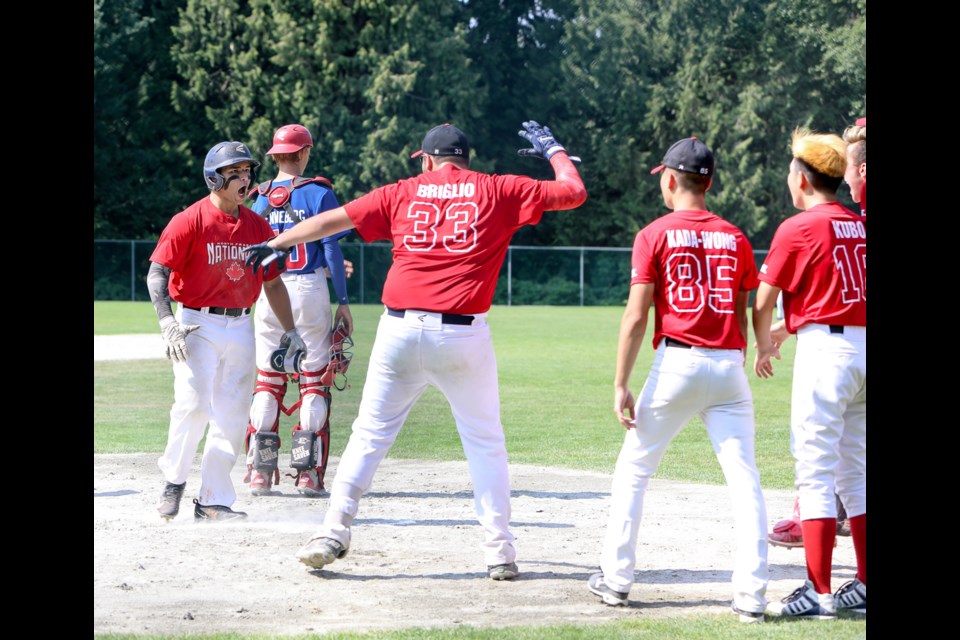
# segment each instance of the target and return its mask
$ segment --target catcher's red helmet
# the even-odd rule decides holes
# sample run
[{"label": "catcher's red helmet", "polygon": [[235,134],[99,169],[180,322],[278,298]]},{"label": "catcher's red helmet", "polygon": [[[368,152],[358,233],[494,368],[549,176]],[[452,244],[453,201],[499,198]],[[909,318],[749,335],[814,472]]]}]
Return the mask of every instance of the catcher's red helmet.
[{"label": "catcher's red helmet", "polygon": [[266,153],[267,155],[289,153],[294,153],[307,146],[313,146],[313,141],[310,132],[304,126],[297,124],[281,126],[276,132],[273,139],[273,145]]}]

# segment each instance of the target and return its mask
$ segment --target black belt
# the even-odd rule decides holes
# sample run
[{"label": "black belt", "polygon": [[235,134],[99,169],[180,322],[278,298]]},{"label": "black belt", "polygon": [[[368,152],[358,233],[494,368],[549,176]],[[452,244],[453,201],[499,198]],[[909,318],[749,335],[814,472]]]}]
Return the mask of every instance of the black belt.
[{"label": "black belt", "polygon": [[[468,315],[463,315],[442,313],[441,316],[441,320],[443,324],[464,325],[472,325],[472,324],[476,316]],[[395,317],[401,318],[405,316],[405,310],[398,310],[387,307],[386,310],[388,315]]]},{"label": "black belt", "polygon": [[829,329],[831,334],[843,334],[844,332],[844,326],[840,325],[829,325]]},{"label": "black belt", "polygon": [[233,308],[211,307],[207,307],[197,308],[184,305],[186,309],[189,309],[206,313],[231,317],[239,317],[250,313],[250,308]]},{"label": "black belt", "polygon": [[687,344],[674,339],[670,337],[666,337],[665,340],[666,346],[670,347],[674,347],[686,349],[691,349],[692,345]]}]

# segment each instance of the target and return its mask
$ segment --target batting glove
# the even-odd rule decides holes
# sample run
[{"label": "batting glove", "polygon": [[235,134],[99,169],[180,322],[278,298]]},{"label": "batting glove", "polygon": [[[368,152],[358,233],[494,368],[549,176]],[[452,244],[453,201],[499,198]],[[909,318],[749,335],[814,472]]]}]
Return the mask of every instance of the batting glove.
[{"label": "batting glove", "polygon": [[567,150],[557,141],[548,127],[542,126],[535,121],[530,120],[522,123],[524,129],[519,131],[518,134],[532,144],[532,148],[518,150],[518,155],[527,157],[530,156],[549,160],[555,153]]},{"label": "batting glove", "polygon": [[306,355],[307,349],[306,345],[296,328],[293,328],[283,334],[280,340],[280,346],[288,348],[288,353],[302,352]]},{"label": "batting glove", "polygon": [[180,325],[173,316],[167,316],[160,323],[162,333],[166,346],[166,357],[173,362],[186,362],[188,355],[186,343],[186,338],[190,333],[199,328],[199,325]]},{"label": "batting glove", "polygon": [[284,269],[286,257],[290,254],[290,250],[283,250],[270,247],[266,241],[259,244],[246,247],[242,250],[247,256],[245,264],[253,269],[254,273],[261,268],[265,271],[271,263],[276,262],[279,269]]}]

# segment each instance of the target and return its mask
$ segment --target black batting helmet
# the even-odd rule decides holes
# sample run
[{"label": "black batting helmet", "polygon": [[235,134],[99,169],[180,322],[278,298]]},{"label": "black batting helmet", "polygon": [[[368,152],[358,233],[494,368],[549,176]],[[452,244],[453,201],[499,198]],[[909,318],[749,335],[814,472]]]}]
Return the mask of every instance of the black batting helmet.
[{"label": "black batting helmet", "polygon": [[206,186],[212,191],[219,191],[224,185],[224,178],[218,171],[225,167],[247,161],[251,163],[251,184],[256,183],[255,170],[261,164],[254,160],[247,146],[241,142],[227,141],[219,143],[210,149],[206,156],[203,169]]}]

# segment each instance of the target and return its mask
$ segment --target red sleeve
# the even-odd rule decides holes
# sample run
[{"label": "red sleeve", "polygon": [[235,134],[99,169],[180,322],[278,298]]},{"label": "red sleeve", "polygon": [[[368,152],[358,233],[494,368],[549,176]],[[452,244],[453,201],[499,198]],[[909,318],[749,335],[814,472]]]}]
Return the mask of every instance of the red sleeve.
[{"label": "red sleeve", "polygon": [[759,283],[757,266],[752,247],[748,240],[743,234],[739,234],[740,238],[737,245],[741,250],[741,259],[745,266],[741,283],[741,290],[749,291],[757,288]]},{"label": "red sleeve", "polygon": [[634,243],[631,262],[632,266],[630,284],[653,283],[658,282],[658,265],[654,257],[654,247],[652,246],[654,234],[648,231],[648,227],[637,233]]},{"label": "red sleeve", "polygon": [[150,262],[155,262],[174,271],[182,271],[187,257],[192,255],[191,247],[197,235],[191,224],[192,217],[188,214],[193,211],[192,207],[173,216],[162,232],[157,244],[150,258]]},{"label": "red sleeve", "polygon": [[550,162],[555,172],[555,180],[546,183],[546,193],[544,205],[544,209],[550,211],[566,210],[575,208],[584,203],[587,197],[587,192],[578,171],[573,163],[565,152],[558,152],[551,157]]},{"label": "red sleeve", "polygon": [[759,280],[789,292],[795,292],[803,275],[806,265],[808,253],[805,247],[809,244],[795,216],[784,221],[775,233],[767,256],[761,269]]},{"label": "red sleeve", "polygon": [[398,187],[394,184],[381,187],[344,205],[344,210],[353,223],[356,230],[364,241],[371,242],[378,240],[392,240],[390,210],[386,204],[390,202],[396,202],[397,195],[396,191]]}]

